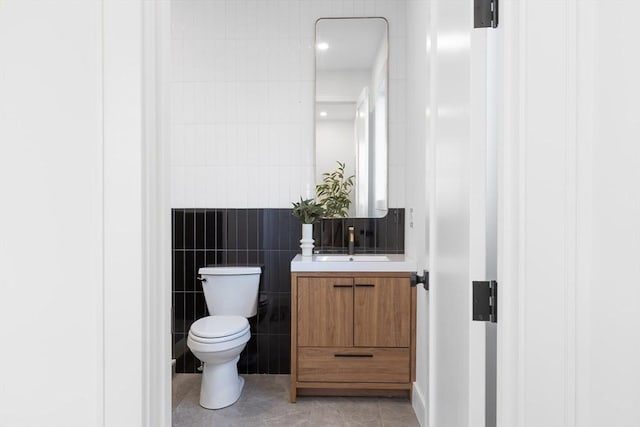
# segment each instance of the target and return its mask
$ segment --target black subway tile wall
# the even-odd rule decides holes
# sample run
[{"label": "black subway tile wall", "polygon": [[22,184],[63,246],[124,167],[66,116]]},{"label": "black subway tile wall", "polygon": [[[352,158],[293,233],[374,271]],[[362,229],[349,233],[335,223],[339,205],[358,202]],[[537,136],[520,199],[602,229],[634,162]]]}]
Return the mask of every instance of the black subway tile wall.
[{"label": "black subway tile wall", "polygon": [[[176,371],[182,373],[195,373],[200,363],[187,348],[186,339],[190,326],[195,320],[208,315],[201,283],[196,279],[198,268],[211,265],[260,265],[263,269],[260,281],[258,315],[249,319],[252,336],[241,356],[238,365],[239,372],[246,374],[256,373],[287,374],[290,368],[290,260],[300,252],[301,222],[291,215],[291,209],[172,209],[172,251],[173,355],[177,360]],[[355,247],[357,253],[404,253],[404,209],[390,209],[386,217],[378,219],[364,218],[326,219],[314,226],[315,251],[326,253],[346,253],[348,245],[347,227],[355,226]]]}]

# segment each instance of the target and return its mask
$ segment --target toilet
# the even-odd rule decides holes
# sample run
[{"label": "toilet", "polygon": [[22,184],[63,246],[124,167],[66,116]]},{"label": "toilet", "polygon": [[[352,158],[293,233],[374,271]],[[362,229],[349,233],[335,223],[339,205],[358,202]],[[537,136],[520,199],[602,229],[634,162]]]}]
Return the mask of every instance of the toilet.
[{"label": "toilet", "polygon": [[210,316],[202,318],[193,323],[188,334],[187,345],[191,351],[204,365],[200,395],[200,406],[209,409],[218,409],[226,407],[236,402],[241,394],[245,380],[238,375],[237,364],[240,355],[250,338],[250,328],[247,318],[257,314],[258,290],[261,271],[261,267],[205,267],[198,270]]}]

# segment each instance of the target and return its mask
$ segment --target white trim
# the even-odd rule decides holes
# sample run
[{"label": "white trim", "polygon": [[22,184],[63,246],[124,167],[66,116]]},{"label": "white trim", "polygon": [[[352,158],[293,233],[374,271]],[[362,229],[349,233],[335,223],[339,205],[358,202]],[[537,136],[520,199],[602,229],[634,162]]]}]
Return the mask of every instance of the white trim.
[{"label": "white trim", "polygon": [[501,52],[498,69],[502,71],[503,82],[497,108],[501,123],[498,132],[498,281],[500,285],[500,319],[498,325],[497,374],[497,427],[514,427],[522,421],[520,408],[522,395],[518,393],[520,359],[519,358],[519,343],[520,321],[518,309],[520,297],[518,289],[509,285],[518,282],[520,262],[519,253],[519,231],[518,191],[522,178],[519,172],[520,158],[517,145],[510,142],[518,140],[519,123],[522,119],[520,96],[522,88],[518,73],[521,67],[522,45],[523,40],[520,13],[523,8],[522,3],[506,1],[501,4],[501,23],[497,30],[499,48]]},{"label": "white trim", "polygon": [[97,131],[100,144],[99,174],[100,190],[99,205],[97,209],[99,213],[99,229],[100,239],[99,254],[100,258],[98,263],[96,263],[99,287],[96,293],[97,299],[96,303],[97,353],[97,380],[96,426],[104,426],[105,414],[105,309],[105,273],[104,269],[105,261],[104,196],[104,183],[105,179],[104,172],[104,151],[105,147],[104,120],[104,0],[98,2],[99,25],[97,29],[98,34],[97,39],[99,43],[96,60],[99,64],[97,76],[97,84],[100,118]]},{"label": "white trim", "polygon": [[[502,81],[501,70],[498,65],[498,61],[501,56],[498,40],[498,36],[495,31],[491,30],[487,32],[487,74],[486,151],[485,200],[486,221],[485,226],[485,280],[497,280],[497,266],[498,178],[498,157],[497,148],[499,118],[497,109],[500,98],[500,85]],[[485,387],[485,421],[486,427],[496,427],[496,398],[497,340],[497,324],[486,324]]]},{"label": "white trim", "polygon": [[438,135],[436,124],[439,93],[437,82],[439,75],[437,63],[438,21],[437,16],[439,3],[432,0],[430,4],[429,28],[427,32],[427,60],[430,73],[428,105],[427,117],[428,137],[426,151],[428,163],[425,186],[428,199],[427,209],[428,213],[428,219],[427,228],[429,232],[428,250],[430,275],[429,307],[428,314],[429,318],[428,323],[428,389],[427,393],[428,405],[428,418],[426,426],[436,426],[436,408],[434,404],[436,395],[435,375],[438,364],[437,355],[434,349],[436,334],[435,322],[436,318],[436,311],[431,304],[433,300],[433,289],[431,284],[433,280],[433,272],[439,268],[438,261],[431,256],[438,251],[438,230],[435,226],[436,222],[435,213],[438,207],[436,194],[434,190],[439,181],[436,173],[437,157],[435,142]]},{"label": "white trim", "polygon": [[427,406],[426,407],[427,402],[424,396],[424,394],[420,389],[418,382],[413,382],[412,401],[412,407],[419,423],[423,427],[427,426],[428,419]]},{"label": "white trim", "polygon": [[564,255],[566,259],[565,263],[564,292],[564,317],[565,335],[563,356],[564,356],[564,389],[565,427],[576,427],[576,299],[577,223],[577,163],[578,159],[577,146],[577,116],[578,112],[577,99],[577,47],[577,0],[566,0],[566,38],[567,48],[565,84],[567,92],[566,97],[566,117],[565,186],[565,242]]},{"label": "white trim", "polygon": [[[417,340],[416,351],[416,380],[413,385],[412,402],[412,407],[421,426],[426,427],[429,419],[428,408],[428,398],[427,394],[429,385],[429,373],[428,369],[429,357],[428,335],[429,301],[429,293],[422,285],[418,285],[417,290],[416,323],[417,321],[416,336]],[[424,340],[421,346],[421,340]]]},{"label": "white trim", "polygon": [[[576,174],[577,183],[590,183],[594,169],[594,150],[596,117],[595,112],[595,81],[596,69],[595,64],[597,39],[596,35],[598,16],[596,2],[579,2],[577,6],[577,48],[577,83],[579,90],[576,94],[576,102],[580,107],[576,118],[577,122],[576,137],[579,142],[577,155],[580,160]],[[578,185],[576,197],[576,208],[580,213],[577,223],[576,234],[576,245],[580,249],[576,257],[576,282],[581,284],[578,289],[574,289],[576,306],[575,323],[581,327],[576,332],[576,359],[575,370],[584,373],[593,371],[590,341],[590,332],[594,327],[592,303],[593,269],[594,215],[592,207],[594,206],[593,185]],[[592,403],[586,391],[592,389],[591,378],[587,375],[576,376],[575,383],[576,390],[575,403],[575,425],[584,425],[594,418]]]},{"label": "white trim", "polygon": [[518,92],[516,98],[515,110],[518,115],[517,125],[514,129],[517,133],[517,137],[512,140],[520,142],[515,151],[518,159],[514,158],[516,181],[514,198],[517,229],[514,239],[517,245],[514,252],[516,256],[517,274],[515,280],[510,282],[519,286],[517,293],[517,303],[513,307],[517,314],[517,323],[518,331],[516,340],[517,350],[514,354],[517,361],[517,369],[516,373],[517,383],[516,395],[517,421],[517,426],[524,426],[527,418],[526,407],[525,379],[526,353],[527,349],[525,342],[526,322],[525,313],[522,309],[525,305],[527,300],[526,283],[526,257],[525,244],[527,236],[526,229],[526,178],[527,166],[526,159],[527,153],[526,124],[527,110],[525,101],[528,95],[526,90],[527,72],[527,32],[528,28],[527,21],[527,2],[519,10],[519,44],[517,52],[519,79],[514,79],[518,86]]},{"label": "white trim", "polygon": [[[471,213],[469,220],[469,275],[467,283],[472,283],[473,280],[485,280],[491,278],[486,277],[486,232],[487,134],[487,32],[480,30],[473,30],[470,35],[470,109],[470,154],[468,183],[469,189],[469,209]],[[468,427],[485,427],[486,417],[486,324],[482,322],[473,322],[471,316],[473,309],[473,300],[470,291],[468,295],[469,347],[468,369],[469,373],[468,406]]]},{"label": "white trim", "polygon": [[143,322],[143,331],[145,331],[143,377],[143,426],[154,427],[169,427],[171,423],[171,374],[172,370],[171,349],[171,314],[170,276],[171,272],[170,239],[170,209],[168,189],[169,154],[168,143],[168,106],[167,81],[169,50],[170,2],[143,2],[143,73],[144,153],[143,157],[144,167],[143,185],[144,195],[143,217],[144,243]]}]

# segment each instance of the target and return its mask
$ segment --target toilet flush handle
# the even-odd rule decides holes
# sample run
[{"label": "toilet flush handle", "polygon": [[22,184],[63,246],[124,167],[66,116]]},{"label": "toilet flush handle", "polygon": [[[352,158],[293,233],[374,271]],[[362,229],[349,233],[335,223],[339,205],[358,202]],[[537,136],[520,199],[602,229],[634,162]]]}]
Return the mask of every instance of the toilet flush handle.
[{"label": "toilet flush handle", "polygon": [[206,278],[199,276],[197,277],[196,278],[196,279],[202,282],[206,282],[207,280]]}]

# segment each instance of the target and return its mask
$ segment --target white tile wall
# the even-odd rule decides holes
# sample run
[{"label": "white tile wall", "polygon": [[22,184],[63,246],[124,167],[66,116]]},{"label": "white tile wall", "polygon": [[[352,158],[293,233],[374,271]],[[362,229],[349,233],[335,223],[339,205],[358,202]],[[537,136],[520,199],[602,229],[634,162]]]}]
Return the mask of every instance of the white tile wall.
[{"label": "white tile wall", "polygon": [[380,16],[389,19],[390,43],[390,127],[390,175],[389,190],[391,207],[404,207],[405,155],[405,0],[172,0],[171,158],[171,207],[228,208],[285,208],[306,193],[307,186],[313,183],[314,137],[313,107],[314,87],[314,47],[315,21],[321,17]]}]

